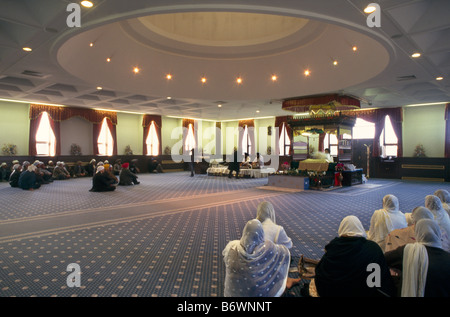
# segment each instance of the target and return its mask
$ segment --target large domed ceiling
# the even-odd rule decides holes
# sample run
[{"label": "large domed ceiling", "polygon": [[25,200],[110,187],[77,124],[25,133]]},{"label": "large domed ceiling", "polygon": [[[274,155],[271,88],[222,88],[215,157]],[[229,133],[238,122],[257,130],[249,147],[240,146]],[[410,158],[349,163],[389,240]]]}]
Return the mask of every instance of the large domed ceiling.
[{"label": "large domed ceiling", "polygon": [[66,39],[58,48],[56,57],[59,64],[71,74],[95,86],[100,86],[115,90],[123,90],[147,95],[210,100],[242,100],[279,99],[335,91],[361,83],[377,75],[386,68],[390,60],[390,53],[382,41],[376,40],[367,33],[340,25],[293,15],[281,15],[253,12],[218,11],[214,12],[171,12],[138,16],[90,27]]}]

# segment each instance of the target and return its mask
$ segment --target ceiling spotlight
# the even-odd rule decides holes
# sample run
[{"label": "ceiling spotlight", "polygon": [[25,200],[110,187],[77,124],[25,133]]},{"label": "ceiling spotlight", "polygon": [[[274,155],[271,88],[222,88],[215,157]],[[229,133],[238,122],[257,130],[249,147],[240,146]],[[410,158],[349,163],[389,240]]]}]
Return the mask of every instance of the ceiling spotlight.
[{"label": "ceiling spotlight", "polygon": [[94,42],[90,42],[89,45],[91,47],[93,47],[94,46]]},{"label": "ceiling spotlight", "polygon": [[106,57],[106,62],[109,62],[107,63],[111,62],[111,58],[109,56],[107,59]]},{"label": "ceiling spotlight", "polygon": [[167,80],[171,80],[172,79],[172,75],[171,74],[167,74],[166,77]]},{"label": "ceiling spotlight", "polygon": [[260,113],[260,110],[256,110],[256,113]]},{"label": "ceiling spotlight", "polygon": [[207,80],[206,77],[202,77],[201,80],[201,81],[203,84],[206,83]]},{"label": "ceiling spotlight", "polygon": [[437,77],[436,76],[436,80],[441,81],[439,80],[443,80],[443,77],[441,76]]},{"label": "ceiling spotlight", "polygon": [[165,98],[168,100],[171,100],[173,98],[169,96]]},{"label": "ceiling spotlight", "polygon": [[140,72],[140,69],[138,67],[134,67],[133,70],[134,73],[136,74]]},{"label": "ceiling spotlight", "polygon": [[338,61],[336,60],[334,60],[333,63],[334,66],[337,66],[338,65]]},{"label": "ceiling spotlight", "polygon": [[32,48],[28,47],[23,47],[23,50],[27,52],[31,52],[32,50]]},{"label": "ceiling spotlight", "polygon": [[81,1],[81,5],[84,7],[89,8],[93,7],[93,3],[91,1],[83,0],[85,1]]},{"label": "ceiling spotlight", "polygon": [[276,79],[278,79],[276,75],[272,75],[271,80],[274,82],[278,80]]},{"label": "ceiling spotlight", "polygon": [[420,57],[422,55],[420,53],[416,52],[417,53],[413,53],[411,56],[411,57],[416,58]]},{"label": "ceiling spotlight", "polygon": [[218,104],[218,107],[221,108],[223,106],[220,104]]},{"label": "ceiling spotlight", "polygon": [[101,90],[104,89],[100,86],[96,87],[97,90]]},{"label": "ceiling spotlight", "polygon": [[364,9],[364,11],[367,15],[368,14],[375,12],[377,8],[375,7],[377,6],[369,5]]},{"label": "ceiling spotlight", "polygon": [[309,76],[311,74],[310,70],[305,70],[304,73],[305,76]]},{"label": "ceiling spotlight", "polygon": [[353,46],[352,49],[355,53],[358,49],[357,46]]},{"label": "ceiling spotlight", "polygon": [[240,84],[242,83],[242,78],[240,77],[239,76],[236,80],[237,83]]}]

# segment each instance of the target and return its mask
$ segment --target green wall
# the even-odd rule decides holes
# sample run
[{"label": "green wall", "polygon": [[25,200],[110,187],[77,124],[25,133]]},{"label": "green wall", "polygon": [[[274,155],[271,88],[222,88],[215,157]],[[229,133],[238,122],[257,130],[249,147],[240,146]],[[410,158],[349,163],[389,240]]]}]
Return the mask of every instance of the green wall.
[{"label": "green wall", "polygon": [[117,112],[117,125],[116,129],[117,139],[117,155],[124,155],[126,146],[130,145],[134,155],[143,155],[143,138],[142,115],[138,114],[133,114]]},{"label": "green wall", "polygon": [[403,157],[413,157],[414,149],[418,144],[422,144],[424,146],[426,157],[443,158],[445,154],[445,105],[435,105],[431,106],[425,106],[407,107],[403,108]]},{"label": "green wall", "polygon": [[17,155],[28,155],[29,125],[29,103],[19,103],[3,101],[0,101],[0,155],[4,155],[1,152],[1,148],[5,144],[15,144],[17,147]]}]

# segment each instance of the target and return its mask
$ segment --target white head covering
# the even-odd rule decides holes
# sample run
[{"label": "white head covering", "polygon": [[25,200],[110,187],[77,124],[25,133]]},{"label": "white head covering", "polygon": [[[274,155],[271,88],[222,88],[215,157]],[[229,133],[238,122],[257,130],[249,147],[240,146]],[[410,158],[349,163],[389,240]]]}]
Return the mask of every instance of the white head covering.
[{"label": "white head covering", "polygon": [[443,207],[447,212],[450,216],[450,194],[447,190],[439,189],[441,190],[437,190],[434,194],[436,196],[441,200]]},{"label": "white head covering", "polygon": [[28,169],[29,172],[33,172],[36,171],[37,167],[35,165],[31,164],[32,165],[29,165],[27,169]]},{"label": "white head covering", "polygon": [[448,237],[450,234],[450,219],[448,214],[444,209],[442,205],[442,203],[438,197],[434,195],[427,195],[425,198],[425,207],[426,207],[433,213],[434,217],[434,218],[440,227],[443,234],[447,235]]},{"label": "white head covering", "polygon": [[247,222],[244,228],[242,238],[239,240],[230,241],[223,251],[224,260],[226,268],[225,286],[224,295],[228,297],[277,297],[282,295],[285,289],[290,261],[290,254],[287,248],[281,245],[274,244],[272,241],[265,240],[262,226],[259,220],[254,219]]},{"label": "white head covering", "polygon": [[405,215],[399,210],[399,203],[397,197],[393,195],[386,195],[383,199],[383,208],[375,211],[371,219],[370,226],[368,234],[368,238],[373,241],[377,242],[384,251],[384,241],[388,234],[392,231],[396,229],[404,228],[408,226]]},{"label": "white head covering", "polygon": [[417,222],[415,226],[415,234],[417,243],[412,243],[405,246],[403,258],[402,287],[401,297],[423,297],[425,293],[426,278],[428,270],[428,254],[425,246],[428,246],[441,248],[441,232],[438,224],[434,220],[428,219],[422,219]]},{"label": "white head covering", "polygon": [[97,174],[98,173],[104,170],[104,166],[103,165],[99,165],[101,166],[98,166],[96,172],[97,170]]},{"label": "white head covering", "polygon": [[270,219],[273,223],[276,223],[275,217],[275,213],[273,205],[270,202],[264,201],[258,205],[257,210],[257,217],[256,217],[260,222],[264,222],[266,219]]},{"label": "white head covering", "polygon": [[364,228],[360,220],[355,216],[346,216],[341,222],[339,227],[338,232],[339,237],[345,236],[358,237],[362,237],[366,238],[367,236]]},{"label": "white head covering", "polygon": [[434,215],[433,214],[428,208],[421,206],[414,208],[411,214],[411,219],[413,223],[414,224],[418,222],[419,220],[424,219],[434,219]]},{"label": "white head covering", "polygon": [[287,236],[286,232],[282,226],[276,224],[275,218],[275,212],[272,203],[266,201],[262,201],[258,206],[257,211],[257,219],[261,222],[264,230],[265,239],[273,242],[277,244],[281,244],[287,247],[288,249],[292,247],[292,240]]}]

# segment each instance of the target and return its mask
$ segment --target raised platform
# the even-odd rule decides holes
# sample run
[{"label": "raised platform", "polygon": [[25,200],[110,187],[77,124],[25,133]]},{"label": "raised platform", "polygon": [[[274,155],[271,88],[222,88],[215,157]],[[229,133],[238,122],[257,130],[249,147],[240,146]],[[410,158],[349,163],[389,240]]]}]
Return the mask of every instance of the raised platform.
[{"label": "raised platform", "polygon": [[275,187],[286,188],[297,190],[305,190],[309,189],[309,177],[296,176],[288,175],[277,174],[273,174],[268,176],[268,182],[267,186],[271,187]]}]

